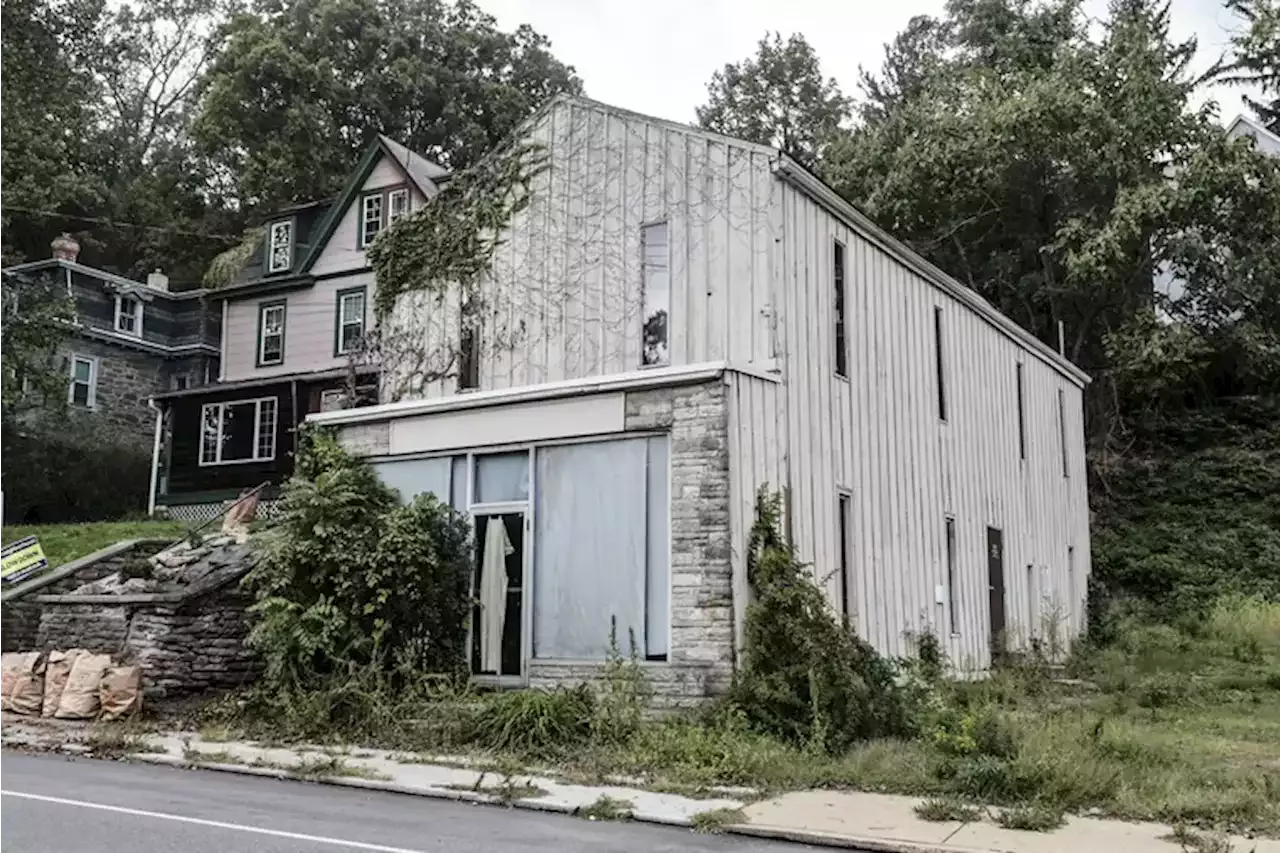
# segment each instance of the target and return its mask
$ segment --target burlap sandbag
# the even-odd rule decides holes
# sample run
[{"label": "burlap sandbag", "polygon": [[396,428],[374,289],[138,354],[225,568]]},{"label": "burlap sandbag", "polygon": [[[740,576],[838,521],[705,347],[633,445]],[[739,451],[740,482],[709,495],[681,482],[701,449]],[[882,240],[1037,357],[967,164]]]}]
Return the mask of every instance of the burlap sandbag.
[{"label": "burlap sandbag", "polygon": [[92,719],[97,716],[100,706],[99,688],[103,676],[112,664],[110,655],[86,653],[78,656],[71,669],[54,716],[59,719]]},{"label": "burlap sandbag", "polygon": [[87,651],[79,648],[63,651],[52,651],[49,655],[45,670],[44,693],[41,712],[43,717],[52,717],[55,713],[75,660]]},{"label": "burlap sandbag", "polygon": [[40,716],[40,704],[45,701],[45,656],[39,652],[32,652],[23,656],[22,669],[18,671],[18,678],[14,680],[13,689],[9,694],[9,711],[26,716]]},{"label": "burlap sandbag", "polygon": [[10,699],[17,677],[23,666],[23,653],[11,652],[0,654],[0,709],[7,711],[10,707]]},{"label": "burlap sandbag", "polygon": [[142,701],[141,678],[141,667],[135,665],[113,667],[107,670],[100,682],[101,720],[115,720],[130,716],[140,710]]}]

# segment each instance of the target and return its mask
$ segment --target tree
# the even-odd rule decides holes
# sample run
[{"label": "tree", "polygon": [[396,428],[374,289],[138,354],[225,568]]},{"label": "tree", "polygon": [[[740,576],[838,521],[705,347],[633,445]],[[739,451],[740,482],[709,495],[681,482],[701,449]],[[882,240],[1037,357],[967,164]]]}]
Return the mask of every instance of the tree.
[{"label": "tree", "polygon": [[808,167],[817,163],[828,140],[835,135],[849,115],[850,105],[833,78],[824,78],[817,55],[801,34],[794,34],[784,41],[778,32],[761,39],[755,56],[739,63],[731,63],[715,73],[708,86],[708,103],[696,110],[698,123],[705,128],[730,136],[779,148]]},{"label": "tree", "polygon": [[244,207],[269,209],[290,202],[323,198],[335,193],[363,149],[381,132],[448,167],[463,168],[502,140],[551,95],[581,90],[573,69],[554,59],[547,39],[526,25],[506,34],[470,0],[304,0],[296,3],[256,0],[248,10],[234,16],[223,29],[223,46],[200,84],[200,108],[193,132],[226,187]]},{"label": "tree", "polygon": [[1280,132],[1280,3],[1275,0],[1227,0],[1226,7],[1243,20],[1247,27],[1232,38],[1233,57],[1220,71],[1224,82],[1254,86],[1261,90],[1261,99],[1244,96],[1243,100],[1272,131]]},{"label": "tree", "polygon": [[0,293],[0,321],[0,339],[3,343],[1,400],[4,424],[10,425],[22,419],[29,412],[45,408],[58,409],[66,402],[67,374],[57,362],[59,347],[69,334],[69,323],[74,316],[73,307],[65,292],[52,277],[41,275],[6,274]]},{"label": "tree", "polygon": [[[955,1],[933,31],[949,34],[912,63],[931,70],[905,98],[893,95],[875,103],[877,116],[831,150],[825,167],[838,189],[932,261],[960,278],[1047,343],[1056,346],[1059,320],[1066,326],[1068,357],[1095,374],[1106,377],[1117,334],[1142,328],[1135,320],[1159,306],[1205,333],[1243,332],[1246,327],[1228,320],[1241,305],[1270,306],[1278,286],[1267,253],[1277,251],[1276,237],[1266,232],[1275,205],[1258,196],[1273,184],[1276,163],[1225,140],[1211,105],[1193,111],[1188,102],[1197,82],[1186,71],[1196,45],[1170,40],[1167,9],[1157,3],[1133,0],[1115,3],[1098,36],[1092,35],[1074,0],[1035,6],[1015,0]],[[1212,310],[1173,305],[1153,290],[1153,275],[1161,266],[1195,280],[1193,301]],[[1254,223],[1243,211],[1259,205]]]}]

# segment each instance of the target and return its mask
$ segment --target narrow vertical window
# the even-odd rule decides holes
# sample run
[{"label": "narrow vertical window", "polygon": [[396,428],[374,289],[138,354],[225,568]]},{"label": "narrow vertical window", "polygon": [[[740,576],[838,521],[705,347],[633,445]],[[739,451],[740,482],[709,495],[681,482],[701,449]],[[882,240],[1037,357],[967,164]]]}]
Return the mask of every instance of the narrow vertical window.
[{"label": "narrow vertical window", "polygon": [[1074,546],[1067,546],[1067,583],[1068,587],[1067,602],[1068,607],[1067,616],[1070,624],[1074,624],[1074,616],[1076,609],[1078,599],[1077,594],[1075,557]]},{"label": "narrow vertical window", "polygon": [[1025,460],[1027,456],[1025,412],[1024,367],[1022,363],[1018,363],[1016,369],[1016,383],[1019,454],[1020,459]]},{"label": "narrow vertical window", "polygon": [[291,266],[292,260],[292,220],[284,220],[271,224],[268,230],[268,273],[274,273],[288,270]]},{"label": "narrow vertical window", "polygon": [[95,359],[78,356],[73,356],[71,360],[71,380],[68,395],[68,400],[71,405],[91,409],[96,407],[96,383],[97,363]]},{"label": "narrow vertical window", "polygon": [[945,422],[948,418],[947,411],[947,401],[945,383],[944,345],[942,323],[942,307],[934,307],[935,354],[935,365],[937,389],[939,419]]},{"label": "narrow vertical window", "polygon": [[362,201],[360,248],[364,248],[371,244],[382,229],[383,221],[383,197],[381,193],[365,196]]},{"label": "narrow vertical window", "polygon": [[116,297],[115,326],[117,331],[136,337],[142,337],[142,315],[143,307],[141,301],[133,296],[121,295]]},{"label": "narrow vertical window", "polygon": [[835,373],[842,378],[848,376],[845,305],[845,246],[836,240],[833,244],[833,274],[835,329]]},{"label": "narrow vertical window", "polygon": [[1069,476],[1069,467],[1065,413],[1065,399],[1064,392],[1059,388],[1057,397],[1058,401],[1058,420],[1060,439],[1062,470],[1064,478]]},{"label": "narrow vertical window", "polygon": [[1028,623],[1028,640],[1034,644],[1038,636],[1039,620],[1038,609],[1036,605],[1036,582],[1033,564],[1027,564],[1026,588]]},{"label": "narrow vertical window", "polygon": [[258,366],[282,365],[284,359],[285,303],[281,302],[260,304],[258,351]]},{"label": "narrow vertical window", "polygon": [[656,365],[666,365],[670,363],[669,339],[670,333],[670,289],[668,223],[662,222],[643,226],[641,235],[642,253],[642,364],[647,366]]},{"label": "narrow vertical window", "polygon": [[356,350],[364,333],[366,306],[366,293],[364,288],[345,291],[340,291],[337,295],[337,322],[335,355],[348,354]]},{"label": "narrow vertical window", "polygon": [[461,311],[458,362],[459,367],[458,378],[459,390],[476,389],[479,385],[479,339],[476,327],[478,320],[474,315],[475,311],[470,302],[464,304]]},{"label": "narrow vertical window", "polygon": [[956,635],[960,633],[957,613],[956,568],[957,556],[955,520],[949,517],[945,519],[945,535],[948,611],[948,616],[950,632]]},{"label": "narrow vertical window", "polygon": [[840,597],[840,612],[846,623],[849,621],[850,612],[849,589],[850,560],[849,547],[849,541],[851,526],[851,497],[847,494],[840,493],[838,497],[838,566],[839,574],[838,593]]},{"label": "narrow vertical window", "polygon": [[388,197],[388,214],[387,219],[388,227],[409,214],[409,192],[407,188],[389,190]]}]

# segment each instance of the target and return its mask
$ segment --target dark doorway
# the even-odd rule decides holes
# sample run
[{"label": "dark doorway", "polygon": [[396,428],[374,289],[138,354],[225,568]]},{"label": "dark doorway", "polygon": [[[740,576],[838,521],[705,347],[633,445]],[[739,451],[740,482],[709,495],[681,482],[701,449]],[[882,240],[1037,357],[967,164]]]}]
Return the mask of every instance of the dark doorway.
[{"label": "dark doorway", "polygon": [[989,590],[990,636],[992,661],[993,665],[1002,661],[1006,648],[1006,616],[1003,535],[999,528],[987,527],[987,542]]},{"label": "dark doorway", "polygon": [[[476,514],[475,521],[476,557],[473,580],[474,597],[477,603],[473,606],[472,622],[471,663],[473,673],[491,675],[520,676],[522,672],[523,654],[523,581],[525,556],[524,529],[524,514],[520,512],[486,515]],[[500,640],[500,668],[489,665],[481,658],[485,642],[484,631],[489,622],[482,617],[486,594],[484,571],[486,557],[491,542],[501,542],[490,531],[490,520],[495,520],[501,524],[511,549],[504,559],[506,579],[505,607]]]}]

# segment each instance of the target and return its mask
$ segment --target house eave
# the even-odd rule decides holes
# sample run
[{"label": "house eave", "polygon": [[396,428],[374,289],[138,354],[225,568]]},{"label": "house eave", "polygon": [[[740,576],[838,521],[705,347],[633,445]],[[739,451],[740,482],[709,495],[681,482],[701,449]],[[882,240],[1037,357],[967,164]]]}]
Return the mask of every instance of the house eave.
[{"label": "house eave", "polygon": [[331,426],[383,421],[407,417],[565,398],[585,395],[704,383],[717,379],[733,369],[727,362],[708,362],[682,366],[645,368],[606,376],[596,376],[510,388],[465,392],[439,398],[407,400],[357,408],[309,414],[305,422]]},{"label": "house eave", "polygon": [[[319,371],[305,371],[224,382],[217,382],[185,389],[162,392],[152,395],[151,399],[158,402],[202,396],[229,391],[250,390],[271,385],[286,384],[292,382],[319,382],[344,378],[350,374],[350,368],[342,367]],[[357,375],[364,376],[375,374],[379,371],[376,365],[364,365],[356,368]]]},{"label": "house eave", "polygon": [[217,346],[201,343],[174,345],[161,344],[110,330],[78,323],[72,325],[78,333],[86,337],[158,355],[173,356],[202,353],[219,356],[220,350]]},{"label": "house eave", "polygon": [[1092,381],[1089,375],[998,310],[981,296],[927,261],[873,222],[822,181],[790,157],[781,154],[772,166],[775,174],[811,198],[833,215],[932,284],[958,301],[1012,340],[1025,348],[1079,387],[1084,387]]}]

